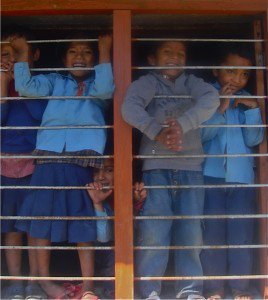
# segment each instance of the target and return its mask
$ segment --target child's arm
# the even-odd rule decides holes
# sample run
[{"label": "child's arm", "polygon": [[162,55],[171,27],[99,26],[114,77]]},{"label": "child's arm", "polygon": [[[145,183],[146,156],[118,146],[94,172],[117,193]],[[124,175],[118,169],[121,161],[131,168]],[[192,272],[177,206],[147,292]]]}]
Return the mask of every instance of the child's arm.
[{"label": "child's arm", "polygon": [[[240,109],[239,118],[241,124],[248,125],[263,125],[262,121],[260,109],[258,106],[258,102],[254,99],[236,99],[241,101],[238,101],[234,104],[236,107],[240,104],[242,104],[244,108]],[[248,147],[253,147],[261,143],[263,139],[264,135],[264,128],[260,127],[243,127],[242,130],[243,135],[245,143]]]},{"label": "child's arm", "polygon": [[[9,89],[9,85],[11,81],[13,78],[13,64],[11,63],[1,63],[1,69],[4,71],[1,71],[1,97],[8,97]],[[8,113],[9,108],[8,101],[4,100],[2,101],[1,102],[1,124],[3,124],[7,121],[6,120]]]},{"label": "child's arm", "polygon": [[[99,36],[99,65],[94,67],[95,71],[95,79],[91,89],[90,88],[89,95],[97,97],[103,100],[112,98],[114,90],[114,83],[112,69],[110,61],[111,61],[111,55],[112,37],[109,35]],[[96,103],[104,108],[106,105],[106,101],[97,100]]]},{"label": "child's arm", "polygon": [[194,106],[185,112],[182,116],[178,118],[178,122],[179,122],[183,130],[184,134],[190,130],[195,129],[204,122],[208,120],[215,112],[220,104],[219,99],[219,95],[216,89],[211,85],[207,83],[203,80],[192,75],[189,75],[188,86],[190,94],[192,97],[194,102]]},{"label": "child's arm", "polygon": [[[87,191],[92,201],[96,216],[100,216],[104,217],[108,216],[107,212],[104,207],[104,201],[112,194],[113,190],[103,190],[103,188],[102,184],[97,182],[94,182],[87,185],[89,188]],[[96,224],[97,228],[97,240],[101,242],[107,242],[111,240],[113,236],[113,234],[112,225],[110,221],[106,219],[102,219],[104,220],[97,220]]]},{"label": "child's arm", "polygon": [[13,36],[10,40],[11,45],[17,54],[17,62],[14,66],[15,88],[21,96],[35,97],[42,96],[48,96],[52,94],[56,74],[40,75],[32,76],[30,72],[28,60],[29,60],[29,50],[30,52],[29,46],[25,38]]}]

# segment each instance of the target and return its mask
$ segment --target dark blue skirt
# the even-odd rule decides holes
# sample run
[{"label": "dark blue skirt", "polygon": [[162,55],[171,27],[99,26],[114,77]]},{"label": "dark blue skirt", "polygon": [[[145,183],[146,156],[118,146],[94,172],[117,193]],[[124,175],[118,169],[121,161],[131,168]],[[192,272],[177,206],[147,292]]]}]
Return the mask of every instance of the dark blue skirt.
[{"label": "dark blue skirt", "polygon": [[[21,214],[24,216],[95,216],[95,212],[90,198],[86,190],[51,190],[30,190],[21,208]],[[58,242],[67,241],[73,243],[96,241],[96,221],[90,220],[25,220],[16,222],[16,227],[20,230],[25,231],[34,238],[47,239],[53,242]],[[84,186],[88,183],[93,181],[92,174],[92,168],[88,167],[87,168],[72,164],[57,163],[37,164],[31,180],[30,186]]]},{"label": "dark blue skirt", "polygon": [[[27,189],[1,189],[1,216],[19,216],[21,213],[21,207],[24,200],[29,190]],[[1,175],[1,183],[2,187],[5,186],[26,186],[30,185],[31,175],[21,178],[9,178]],[[16,220],[1,220],[1,232],[5,233],[8,232],[16,232],[19,230],[15,226]]]}]

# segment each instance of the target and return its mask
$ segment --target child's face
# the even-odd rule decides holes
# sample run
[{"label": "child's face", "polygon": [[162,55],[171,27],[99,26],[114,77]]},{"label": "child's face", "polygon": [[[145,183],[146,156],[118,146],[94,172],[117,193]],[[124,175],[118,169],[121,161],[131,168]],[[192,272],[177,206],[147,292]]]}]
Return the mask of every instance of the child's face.
[{"label": "child's face", "polygon": [[228,85],[232,93],[233,94],[237,92],[245,87],[249,79],[250,74],[250,70],[242,69],[235,69],[236,66],[243,66],[247,67],[252,65],[251,61],[236,54],[229,54],[226,59],[221,65],[224,66],[234,66],[234,68],[232,69],[227,69],[213,70],[214,75],[217,77],[219,83],[220,83],[221,87],[224,87]]},{"label": "child's face", "polygon": [[[186,60],[186,48],[184,44],[180,42],[174,41],[167,41],[169,42],[164,42],[156,51],[155,55],[148,58],[150,64],[156,66],[164,66],[173,67],[185,66]],[[163,75],[167,75],[170,79],[174,79],[178,77],[183,71],[183,69],[164,69],[160,71]]]},{"label": "child's face", "polygon": [[5,64],[10,63],[12,63],[12,65],[15,61],[15,53],[12,47],[8,44],[1,44],[1,63]]},{"label": "child's face", "polygon": [[[65,67],[70,68],[89,68],[93,67],[94,63],[94,57],[93,50],[89,43],[85,42],[72,42],[69,47],[66,53],[66,55],[64,61]],[[82,80],[86,78],[90,72],[89,70],[70,70],[69,72],[72,74],[75,79]]]},{"label": "child's face", "polygon": [[113,160],[111,159],[106,159],[104,163],[104,168],[102,169],[94,169],[96,170],[94,173],[93,178],[95,182],[98,182],[105,186],[113,186],[114,182],[114,167]]}]

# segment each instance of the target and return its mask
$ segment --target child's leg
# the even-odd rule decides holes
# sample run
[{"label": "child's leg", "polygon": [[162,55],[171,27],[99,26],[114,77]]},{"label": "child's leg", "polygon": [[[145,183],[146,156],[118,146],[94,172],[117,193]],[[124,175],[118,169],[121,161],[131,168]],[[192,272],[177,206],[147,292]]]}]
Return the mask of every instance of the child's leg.
[{"label": "child's leg", "polygon": [[[37,250],[37,256],[38,272],[40,277],[49,277],[50,275],[49,266],[50,268],[50,250],[44,249],[42,250]],[[54,283],[50,280],[40,280],[40,284],[49,297],[50,298],[54,299],[55,298],[59,298],[63,296],[64,296],[65,292],[64,288]],[[36,246],[43,246],[43,247],[52,245],[50,241],[45,239],[37,239],[35,240]]]},{"label": "child's leg", "polygon": [[[8,270],[10,276],[21,276],[21,258],[22,250],[7,249],[5,252],[6,259]],[[6,246],[22,246],[22,233],[20,232],[7,232],[9,233],[5,233],[5,238],[4,236]]]},{"label": "child's leg", "polygon": [[[139,246],[170,246],[171,234],[172,220],[142,220],[138,222],[138,238],[137,238]],[[139,250],[136,254],[136,276],[163,276],[166,270],[169,254],[169,250]],[[147,198],[142,210],[141,214],[147,216],[173,216],[172,207],[172,201],[169,189],[149,189],[147,193]],[[144,172],[143,181],[147,186],[162,185],[171,185],[170,178],[171,171],[167,170],[152,170],[150,171]],[[152,280],[154,281],[147,280],[139,282],[140,296],[146,298],[153,292],[157,292],[158,296],[161,292],[161,281]]]},{"label": "child's leg", "polygon": [[[204,275],[209,276],[220,276],[227,275],[227,249],[204,249],[201,254],[201,258]],[[204,219],[204,231],[203,238],[205,246],[216,245],[226,245],[226,220],[218,219]],[[214,189],[206,189],[205,196],[204,215],[219,215],[226,214],[226,194],[225,189],[216,188]],[[225,280],[206,280],[204,283],[205,290],[207,295],[212,296],[220,295],[223,299],[224,295],[224,290]],[[225,183],[224,179],[205,177],[205,183],[208,185],[217,185]]]},{"label": "child's leg", "polygon": [[[252,188],[241,188],[239,189],[230,189],[228,194],[228,198],[227,209],[230,214],[250,214],[254,213],[254,209],[255,193]],[[242,219],[237,218],[228,220],[228,230],[227,234],[228,244],[233,245],[243,245],[252,244],[253,238],[253,233],[254,223],[252,219]],[[229,275],[251,275],[253,262],[252,261],[252,249],[230,249],[228,252],[228,259]],[[250,281],[246,279],[241,280],[233,280],[228,283],[234,293],[234,294],[249,293],[249,285]]]},{"label": "child's leg", "polygon": [[[94,250],[78,250],[79,257],[81,269],[82,276],[85,277],[90,277],[94,276]],[[93,286],[93,281],[89,280],[84,280],[82,286],[82,291],[83,293],[89,290],[92,290]],[[80,247],[88,247],[92,246],[92,243],[88,242],[84,242],[86,243],[78,243],[77,246]]]},{"label": "child's leg", "polygon": [[[188,189],[174,190],[174,211],[175,215],[203,215],[204,199],[204,189],[198,189],[194,188],[192,189]],[[189,220],[179,220],[174,222],[173,232],[175,245],[188,246],[202,246],[202,236],[201,219],[191,219]],[[200,258],[200,249],[194,249],[192,250],[179,250],[175,251],[175,272],[176,276],[202,276],[203,274]],[[199,295],[201,296],[203,292],[203,282],[199,280],[188,280],[186,281],[176,281],[176,289],[177,297],[186,298],[192,294]],[[202,185],[204,182],[202,172],[194,171],[174,171],[173,182],[170,184],[179,185]]]},{"label": "child's leg", "polygon": [[[37,251],[34,249],[30,249],[29,251],[28,249],[29,265],[29,271],[30,269],[29,275],[34,277],[37,276],[38,276],[38,272],[37,255]],[[28,242],[28,246],[36,246],[36,239],[28,235],[27,238]]]}]

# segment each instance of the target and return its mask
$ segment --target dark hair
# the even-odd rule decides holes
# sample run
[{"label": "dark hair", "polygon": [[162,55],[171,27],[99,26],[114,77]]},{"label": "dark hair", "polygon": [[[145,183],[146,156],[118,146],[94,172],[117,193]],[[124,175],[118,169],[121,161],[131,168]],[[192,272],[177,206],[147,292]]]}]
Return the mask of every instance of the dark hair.
[{"label": "dark hair", "polygon": [[[150,42],[150,45],[148,47],[147,55],[153,55],[155,56],[158,49],[166,43],[170,41],[171,43],[172,41],[176,42],[176,41],[175,37],[174,40],[170,39],[171,40],[162,41]],[[187,43],[184,41],[177,41],[180,43],[184,45],[186,49],[187,52],[187,47],[188,47]]]},{"label": "dark hair", "polygon": [[[29,29],[25,27],[14,24],[12,24],[2,29],[2,33],[1,40],[6,40],[11,36],[15,36],[13,35],[20,37],[24,37],[27,41],[34,40],[36,39],[34,33]],[[39,48],[37,44],[31,43],[31,48],[34,53],[36,49]]]},{"label": "dark hair", "polygon": [[230,54],[237,55],[248,60],[249,60],[253,65],[255,60],[254,57],[254,52],[252,46],[246,44],[238,43],[229,43],[231,44],[221,45],[221,47],[219,49],[218,54],[215,61],[217,65],[220,65],[225,62],[226,59]]},{"label": "dark hair", "polygon": [[[81,31],[73,31],[67,36],[65,36],[65,39],[86,39],[90,38],[90,35],[85,32]],[[59,44],[57,48],[57,52],[60,59],[64,58],[72,42],[68,42],[64,43],[59,43]],[[97,53],[97,43],[93,42],[87,42],[88,44],[91,48],[94,54],[95,59],[96,61]]]}]

